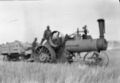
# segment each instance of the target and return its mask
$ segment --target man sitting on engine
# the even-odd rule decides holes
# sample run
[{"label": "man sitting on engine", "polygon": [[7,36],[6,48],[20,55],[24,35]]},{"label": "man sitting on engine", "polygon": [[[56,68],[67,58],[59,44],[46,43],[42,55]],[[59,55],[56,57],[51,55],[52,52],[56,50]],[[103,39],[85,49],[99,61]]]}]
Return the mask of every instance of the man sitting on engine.
[{"label": "man sitting on engine", "polygon": [[45,29],[43,37],[40,44],[41,46],[42,44],[46,39],[48,42],[50,35],[51,37],[51,32],[50,27],[48,24],[46,31]]},{"label": "man sitting on engine", "polygon": [[87,34],[88,32],[86,24],[83,28],[83,30],[84,34],[82,35],[83,39],[87,39]]},{"label": "man sitting on engine", "polygon": [[77,33],[76,31],[75,38],[76,40],[80,40],[81,38],[81,33],[80,35],[79,31],[80,33],[79,28],[77,28]]}]

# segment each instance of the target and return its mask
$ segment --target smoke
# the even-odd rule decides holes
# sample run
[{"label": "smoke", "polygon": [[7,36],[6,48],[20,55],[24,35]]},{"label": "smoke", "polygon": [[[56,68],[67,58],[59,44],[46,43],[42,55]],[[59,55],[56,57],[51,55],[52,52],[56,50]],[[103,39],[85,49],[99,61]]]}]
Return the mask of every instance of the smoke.
[{"label": "smoke", "polygon": [[[117,23],[119,22],[120,16],[120,8],[117,1],[111,0],[92,0],[94,1],[84,0],[86,1],[80,0],[82,1],[76,0],[75,1],[73,0],[59,1],[59,4],[57,3],[58,1],[53,0],[49,1],[50,0],[46,0],[38,3],[32,2],[30,5],[29,3],[24,5],[23,9],[24,15],[25,25],[26,29],[25,40],[31,40],[31,42],[34,38],[35,37],[39,37],[41,40],[40,35],[42,38],[43,32],[46,26],[50,24],[51,27],[51,25],[53,26],[52,28],[53,30],[57,29],[60,31],[61,29],[61,31],[66,33],[71,32],[76,29],[71,25],[75,25],[75,27],[79,25],[81,25],[87,22],[89,23],[91,27],[96,27],[94,23],[89,21],[94,20],[95,22],[95,19],[99,18],[103,18],[108,21],[112,21],[108,23],[109,27],[110,34],[113,33],[113,26],[116,25],[115,27],[118,27]],[[56,28],[57,25],[64,28]],[[114,38],[115,35],[111,35],[113,36],[109,36],[109,37]],[[91,31],[95,30],[96,32],[95,28],[93,29],[91,29]],[[97,31],[95,34],[95,31],[93,34],[97,35]],[[65,27],[69,27],[70,29],[67,28]],[[54,29],[53,29],[54,25],[55,27]],[[83,20],[86,19],[88,20]],[[119,31],[118,29],[117,31]],[[108,32],[107,30],[106,32]]]},{"label": "smoke", "polygon": [[36,36],[38,39],[38,41],[40,41],[43,34],[43,32],[44,28],[42,27],[45,27],[41,24],[43,24],[42,21],[43,20],[42,15],[41,16],[42,11],[39,7],[40,4],[38,3],[37,5],[36,3],[31,5],[28,5],[32,3],[27,4],[26,3],[23,5],[23,9],[24,21],[25,31],[26,29],[25,33],[25,37],[24,35],[25,41],[32,42]]},{"label": "smoke", "polygon": [[32,22],[30,17],[30,13],[26,7],[24,5],[23,8],[24,21],[25,31],[26,29],[24,37],[26,41],[32,42],[30,41],[34,39],[33,38],[36,32],[35,31],[34,26]]},{"label": "smoke", "polygon": [[98,16],[101,17],[109,19],[117,19],[120,15],[120,7],[118,6],[118,2],[117,1],[109,0],[99,0],[95,3],[98,3],[94,5],[95,10]]},{"label": "smoke", "polygon": [[105,19],[106,33],[106,38],[110,40],[115,40],[119,41],[120,39],[119,40],[118,35],[120,35],[120,31],[119,33],[120,30],[119,25],[120,27],[119,21],[120,23],[120,4],[118,0],[100,0],[96,1],[96,2],[93,6],[95,12],[98,18],[104,18]]}]

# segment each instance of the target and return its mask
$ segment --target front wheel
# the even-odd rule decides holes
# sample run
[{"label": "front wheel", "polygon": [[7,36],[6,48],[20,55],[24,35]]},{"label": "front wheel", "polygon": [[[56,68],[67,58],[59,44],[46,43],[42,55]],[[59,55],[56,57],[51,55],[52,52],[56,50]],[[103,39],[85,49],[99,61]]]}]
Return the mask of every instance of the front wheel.
[{"label": "front wheel", "polygon": [[105,51],[101,51],[100,53],[96,51],[92,52],[87,52],[85,55],[83,61],[84,59],[85,64],[92,65],[106,66],[108,66],[109,62],[109,58],[106,52]]},{"label": "front wheel", "polygon": [[100,63],[98,64],[101,66],[108,66],[109,64],[109,58],[107,52],[103,51],[101,51],[100,54],[99,58],[100,57],[102,59]]}]

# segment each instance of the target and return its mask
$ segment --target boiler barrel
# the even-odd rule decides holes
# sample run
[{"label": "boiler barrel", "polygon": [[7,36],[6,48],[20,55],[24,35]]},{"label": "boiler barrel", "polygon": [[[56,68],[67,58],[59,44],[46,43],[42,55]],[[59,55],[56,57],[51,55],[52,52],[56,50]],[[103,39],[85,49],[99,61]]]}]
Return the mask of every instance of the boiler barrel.
[{"label": "boiler barrel", "polygon": [[70,40],[66,41],[65,46],[68,51],[73,52],[82,52],[95,51],[106,50],[107,48],[107,41],[104,39],[87,39],[83,40]]}]

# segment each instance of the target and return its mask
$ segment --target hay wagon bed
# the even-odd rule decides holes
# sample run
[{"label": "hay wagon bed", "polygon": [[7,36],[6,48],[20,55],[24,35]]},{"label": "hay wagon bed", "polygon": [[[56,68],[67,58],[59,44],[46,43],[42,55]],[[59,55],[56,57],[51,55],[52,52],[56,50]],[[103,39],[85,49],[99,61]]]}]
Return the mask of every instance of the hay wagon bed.
[{"label": "hay wagon bed", "polygon": [[13,42],[0,45],[0,51],[1,55],[5,56],[4,57],[3,60],[10,61],[16,61],[20,60],[21,55],[22,56],[25,56],[25,51],[26,47],[20,42],[19,41],[15,41]]}]

